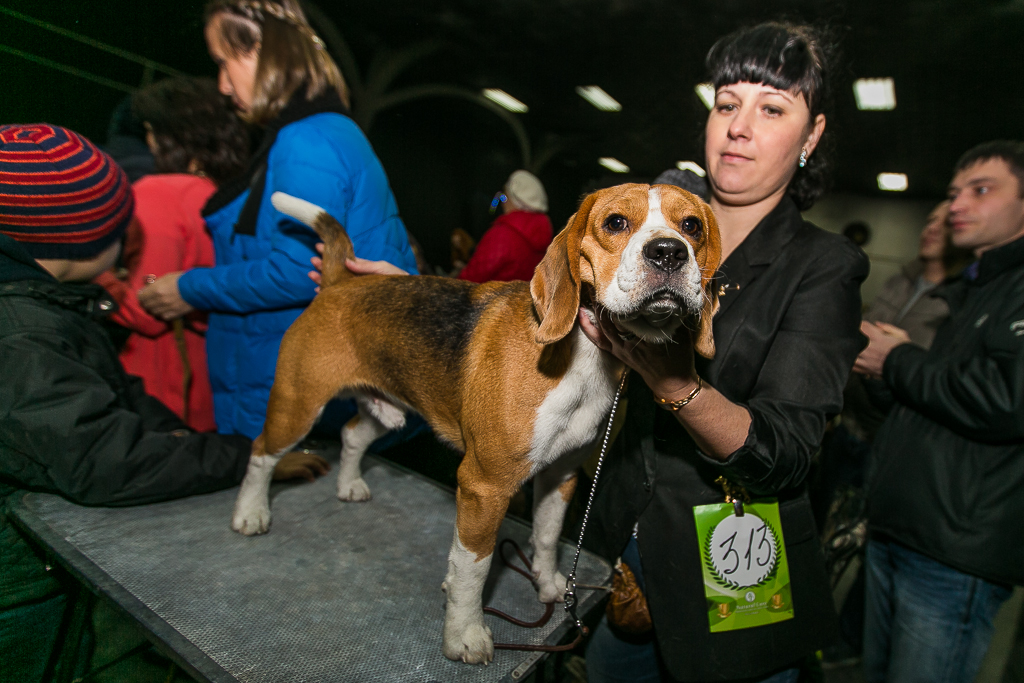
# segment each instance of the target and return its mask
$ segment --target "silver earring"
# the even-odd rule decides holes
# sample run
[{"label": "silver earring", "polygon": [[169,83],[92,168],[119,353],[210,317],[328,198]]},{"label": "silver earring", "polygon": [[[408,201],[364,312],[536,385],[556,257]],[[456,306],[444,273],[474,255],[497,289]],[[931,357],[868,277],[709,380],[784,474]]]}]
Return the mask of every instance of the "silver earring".
[{"label": "silver earring", "polygon": [[802,168],[806,166],[807,162],[807,153],[806,149],[802,149],[801,153],[799,157],[799,167]]}]

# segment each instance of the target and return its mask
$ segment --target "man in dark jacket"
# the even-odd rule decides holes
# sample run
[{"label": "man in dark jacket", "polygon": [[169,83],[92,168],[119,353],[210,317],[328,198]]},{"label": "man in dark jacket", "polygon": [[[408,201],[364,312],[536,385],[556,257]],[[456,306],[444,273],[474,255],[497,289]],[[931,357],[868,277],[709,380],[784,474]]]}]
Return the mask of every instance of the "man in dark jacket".
[{"label": "man in dark jacket", "polygon": [[[116,308],[106,291],[88,281],[113,265],[120,248],[120,239],[133,213],[132,190],[122,169],[84,137],[54,125],[0,126],[0,492],[0,655],[4,680],[37,681],[46,677],[47,658],[55,642],[65,605],[64,578],[47,566],[38,550],[22,536],[7,517],[8,505],[26,489],[59,493],[78,503],[90,505],[128,505],[159,501],[231,487],[243,479],[251,443],[244,437],[194,433],[170,410],[144,393],[141,380],[126,375],[110,341],[97,320]],[[278,477],[301,476],[309,479],[327,465],[296,453]]]},{"label": "man in dark jacket", "polygon": [[1024,142],[992,142],[971,149],[958,162],[950,188],[950,222],[955,246],[972,249],[980,259],[935,292],[949,303],[950,317],[938,330],[930,351],[911,344],[902,329],[865,323],[862,328],[871,341],[858,360],[854,370],[870,376],[881,376],[897,401],[875,439],[868,485],[870,539],[867,556],[867,615],[865,629],[865,669],[868,682],[897,681],[901,683],[972,681],[991,639],[993,618],[1014,584],[1024,585],[1024,548],[1019,531],[1024,514]]}]

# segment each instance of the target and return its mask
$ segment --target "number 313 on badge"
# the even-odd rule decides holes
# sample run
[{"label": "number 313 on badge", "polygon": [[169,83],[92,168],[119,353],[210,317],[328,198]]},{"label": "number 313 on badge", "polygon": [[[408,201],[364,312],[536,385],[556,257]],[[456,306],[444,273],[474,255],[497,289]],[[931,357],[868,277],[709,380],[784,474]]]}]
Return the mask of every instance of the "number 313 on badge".
[{"label": "number 313 on badge", "polygon": [[736,516],[733,504],[719,504],[694,507],[708,612],[709,626],[712,633],[755,627],[791,619],[794,614],[788,568],[777,499],[761,499],[744,505],[742,516]]}]

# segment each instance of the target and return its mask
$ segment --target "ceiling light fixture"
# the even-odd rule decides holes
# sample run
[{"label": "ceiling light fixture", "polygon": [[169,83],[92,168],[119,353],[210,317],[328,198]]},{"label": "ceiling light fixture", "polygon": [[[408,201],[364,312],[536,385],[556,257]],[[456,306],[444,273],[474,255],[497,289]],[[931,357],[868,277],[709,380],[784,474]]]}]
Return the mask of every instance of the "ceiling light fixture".
[{"label": "ceiling light fixture", "polygon": [[508,110],[518,113],[526,113],[529,109],[527,105],[501,89],[487,88],[482,91],[483,96]]},{"label": "ceiling light fixture", "polygon": [[627,165],[616,159],[611,157],[603,157],[599,159],[599,164],[607,169],[616,173],[627,173],[631,170]]},{"label": "ceiling light fixture", "polygon": [[709,111],[713,107],[715,98],[715,89],[712,83],[701,83],[695,86],[694,90]]},{"label": "ceiling light fixture", "polygon": [[693,161],[680,161],[675,165],[679,170],[686,171],[690,171],[701,177],[706,177],[706,171]]},{"label": "ceiling light fixture", "polygon": [[600,110],[605,111],[621,111],[622,105],[601,88],[595,85],[589,86],[578,86],[574,89],[581,97]]},{"label": "ceiling light fixture", "polygon": [[877,177],[877,181],[879,189],[887,191],[905,191],[908,187],[908,178],[906,174],[900,173],[880,173]]},{"label": "ceiling light fixture", "polygon": [[854,81],[854,92],[858,109],[863,110],[894,110],[896,105],[894,82],[893,78],[874,78],[870,79],[858,79]]}]

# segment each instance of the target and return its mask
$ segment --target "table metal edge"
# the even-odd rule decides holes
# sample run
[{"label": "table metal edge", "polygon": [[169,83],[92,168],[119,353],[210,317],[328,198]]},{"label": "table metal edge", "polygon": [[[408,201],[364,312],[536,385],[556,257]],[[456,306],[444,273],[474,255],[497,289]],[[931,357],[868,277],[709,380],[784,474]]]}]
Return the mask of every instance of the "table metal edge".
[{"label": "table metal edge", "polygon": [[161,651],[195,678],[213,683],[236,683],[237,679],[224,669],[137,598],[113,579],[101,568],[54,530],[23,502],[23,498],[33,492],[26,492],[15,499],[9,510],[12,521],[47,549],[47,554],[55,556],[58,562],[66,568],[75,579],[108,597],[131,618],[141,624],[148,639]]}]

